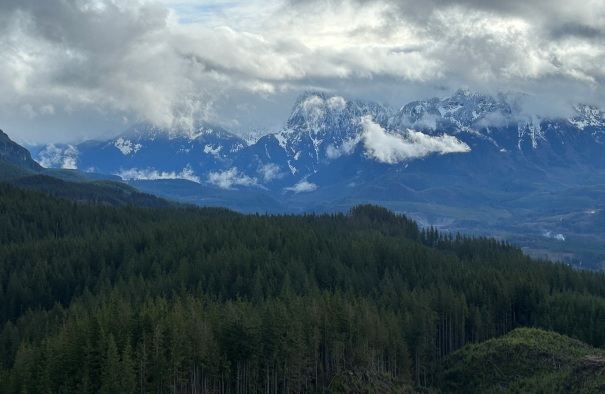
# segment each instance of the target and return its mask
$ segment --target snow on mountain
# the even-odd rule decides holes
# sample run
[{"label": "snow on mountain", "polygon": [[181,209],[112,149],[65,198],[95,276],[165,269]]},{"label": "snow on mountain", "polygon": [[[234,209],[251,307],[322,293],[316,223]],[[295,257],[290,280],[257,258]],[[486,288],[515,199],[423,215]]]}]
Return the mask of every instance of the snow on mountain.
[{"label": "snow on mountain", "polygon": [[219,158],[226,158],[244,148],[247,144],[245,140],[221,128],[206,126],[202,126],[194,130],[164,130],[148,124],[139,124],[132,127],[121,136],[109,143],[112,144],[125,155],[134,154],[138,153],[146,145],[151,145],[157,142],[166,143],[177,148],[177,152],[187,154],[203,145],[202,151],[206,154]]},{"label": "snow on mountain", "polygon": [[312,92],[304,94],[299,98],[286,125],[286,129],[277,136],[281,146],[289,153],[293,153],[295,161],[301,159],[295,155],[309,146],[313,148],[309,153],[314,161],[319,162],[336,157],[341,153],[348,153],[360,141],[363,130],[361,118],[369,115],[375,123],[385,125],[393,111],[390,107],[375,103],[369,103],[358,101],[348,101],[341,97]]},{"label": "snow on mountain", "polygon": [[409,128],[427,133],[446,133],[458,137],[468,144],[473,138],[489,142],[503,152],[515,150],[537,150],[542,145],[560,144],[570,138],[574,139],[574,133],[589,130],[595,142],[605,143],[605,113],[593,106],[579,105],[575,107],[577,115],[568,119],[550,119],[528,114],[521,114],[507,102],[507,97],[502,94],[492,96],[467,90],[459,90],[451,96],[443,98],[434,98],[412,102],[405,105],[389,120],[389,129],[402,129]]},{"label": "snow on mountain", "polygon": [[[393,166],[418,160],[427,160],[432,156],[464,156],[470,152],[477,153],[472,157],[492,158],[496,155],[508,157],[507,165],[511,167],[515,152],[520,153],[525,160],[563,162],[570,157],[581,161],[582,151],[590,151],[591,157],[600,162],[600,143],[605,143],[605,114],[597,108],[585,105],[576,106],[577,115],[568,119],[545,119],[520,115],[503,94],[493,96],[459,89],[450,97],[414,101],[403,106],[397,111],[386,105],[349,99],[320,92],[307,92],[298,97],[284,128],[279,132],[262,135],[258,131],[250,133],[244,138],[217,127],[203,126],[195,130],[165,130],[146,124],[135,125],[116,138],[102,142],[91,141],[76,145],[49,145],[38,151],[37,160],[46,167],[76,168],[120,175],[125,179],[185,179],[226,189],[249,187],[285,192],[314,192],[322,187],[308,178],[321,171],[330,171],[330,164],[343,159],[359,171],[370,162]],[[322,179],[335,180],[341,175],[335,173]]]},{"label": "snow on mountain", "polygon": [[[444,118],[456,123],[460,127],[466,128],[484,118],[491,112],[499,111],[510,112],[509,108],[488,96],[474,95],[467,91],[458,91],[454,97],[442,101],[438,99],[412,103],[405,106],[397,113],[390,107],[383,105],[358,101],[348,101],[342,97],[313,92],[305,93],[299,97],[284,130],[273,135],[273,139],[277,144],[284,151],[291,174],[303,177],[315,172],[324,165],[342,156],[351,155],[361,144],[365,157],[383,163],[394,164],[424,157],[431,154],[466,153],[471,149],[467,144],[450,135],[440,133],[433,135]],[[428,134],[412,129],[418,126],[422,130],[427,130],[427,124],[434,133]],[[265,159],[271,160],[270,144],[266,144],[266,152]]]},{"label": "snow on mountain", "polygon": [[136,124],[119,136],[104,142],[90,141],[77,145],[47,145],[38,152],[37,159],[44,167],[59,168],[77,168],[81,170],[114,174],[128,180],[183,179],[200,183],[212,171],[221,170],[229,166],[233,156],[247,145],[243,139],[218,127],[203,126],[195,130],[164,130],[148,124]]},{"label": "snow on mountain", "polygon": [[257,129],[253,129],[242,135],[241,136],[241,137],[248,147],[249,146],[254,145],[257,141],[265,135],[268,133],[264,131]]},{"label": "snow on mountain", "polygon": [[[393,110],[386,105],[347,100],[340,96],[316,92],[308,92],[299,97],[283,130],[260,138],[255,144],[242,151],[243,157],[238,165],[251,175],[256,174],[267,182],[282,181],[283,185],[291,181],[286,178],[293,177],[299,181],[310,174],[315,173],[326,164],[342,155],[350,154],[362,139],[363,129],[361,122],[362,116],[371,116],[375,122],[385,125]],[[277,177],[265,177],[267,168],[271,168],[271,173],[281,174]],[[301,184],[304,190],[310,189],[305,184]],[[289,190],[301,190],[300,187],[294,189],[292,185]]]},{"label": "snow on mountain", "polygon": [[589,127],[597,127],[601,128],[605,127],[605,113],[599,109],[593,106],[585,105],[578,105],[574,108],[578,115],[574,117],[568,119],[569,123],[570,123],[579,129],[582,130]]},{"label": "snow on mountain", "polygon": [[532,148],[537,149],[539,141],[547,141],[545,130],[542,129],[540,120],[535,122],[530,121],[526,121],[528,122],[518,124],[518,147],[521,151],[523,141],[528,138],[531,143]]},{"label": "snow on mountain", "polygon": [[133,144],[132,142],[128,140],[124,140],[123,138],[119,138],[114,142],[114,146],[124,155],[128,155],[132,153],[136,153],[142,148],[142,144],[138,143]]},{"label": "snow on mountain", "polygon": [[478,129],[485,126],[505,123],[511,120],[512,111],[502,95],[495,97],[466,90],[458,90],[453,96],[442,99],[434,98],[427,100],[411,102],[403,106],[393,117],[389,122],[391,127],[408,127],[417,128],[428,131],[434,131],[438,129],[453,129],[458,132],[464,131],[478,134]]}]

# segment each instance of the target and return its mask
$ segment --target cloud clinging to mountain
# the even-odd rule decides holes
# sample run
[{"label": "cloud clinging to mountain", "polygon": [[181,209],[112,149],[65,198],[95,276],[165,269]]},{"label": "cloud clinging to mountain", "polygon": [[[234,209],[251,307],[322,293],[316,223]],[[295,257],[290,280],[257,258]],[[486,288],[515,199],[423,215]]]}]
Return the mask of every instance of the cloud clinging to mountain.
[{"label": "cloud clinging to mountain", "polygon": [[393,134],[386,131],[378,124],[373,122],[369,115],[362,118],[363,135],[362,137],[367,156],[383,163],[393,164],[423,157],[433,154],[464,153],[470,152],[470,147],[465,143],[450,135],[433,136],[412,130],[407,130],[406,135]]}]

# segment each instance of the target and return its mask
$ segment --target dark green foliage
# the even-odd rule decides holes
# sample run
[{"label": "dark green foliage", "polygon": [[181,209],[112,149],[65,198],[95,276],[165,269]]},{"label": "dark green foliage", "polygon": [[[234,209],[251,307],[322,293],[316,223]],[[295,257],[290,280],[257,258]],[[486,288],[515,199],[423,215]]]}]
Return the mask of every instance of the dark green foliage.
[{"label": "dark green foliage", "polygon": [[29,169],[14,163],[10,162],[0,155],[0,180],[5,180],[7,181],[18,178],[32,175],[35,173]]},{"label": "dark green foliage", "polygon": [[420,231],[413,221],[378,207],[360,206],[345,215],[266,216],[237,214],[223,209],[121,207],[69,202],[0,183],[0,392],[291,392],[386,391],[399,392],[437,385],[441,372],[441,359],[462,346],[502,335],[519,326],[538,326],[560,331],[601,347],[605,342],[602,326],[605,315],[605,279],[602,274],[575,271],[566,266],[530,260],[514,247],[495,240],[443,235],[432,229]]},{"label": "dark green foliage", "polygon": [[33,160],[29,151],[11,140],[1,129],[0,131],[0,158],[3,160],[0,163],[0,168],[4,164],[8,164],[23,169],[36,172],[42,170],[42,168],[38,163]]},{"label": "dark green foliage", "polygon": [[538,329],[520,328],[503,337],[486,341],[477,345],[469,345],[445,358],[444,365],[443,391],[448,392],[491,392],[514,393],[534,392],[553,393],[583,393],[600,392],[605,389],[605,351],[588,346],[577,340],[554,333]]},{"label": "dark green foliage", "polygon": [[129,204],[146,207],[165,207],[175,205],[165,200],[149,194],[142,193],[127,184],[121,182],[105,180],[87,181],[80,180],[73,182],[63,180],[58,178],[39,174],[28,176],[23,176],[12,180],[11,183],[17,186],[44,193],[57,197],[84,203],[88,203],[105,204],[115,206],[121,206]]}]

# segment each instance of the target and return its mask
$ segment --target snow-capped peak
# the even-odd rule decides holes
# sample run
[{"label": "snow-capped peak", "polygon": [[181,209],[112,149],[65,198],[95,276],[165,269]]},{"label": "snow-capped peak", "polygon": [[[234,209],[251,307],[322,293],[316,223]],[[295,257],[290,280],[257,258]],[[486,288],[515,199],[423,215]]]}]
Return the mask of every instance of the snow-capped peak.
[{"label": "snow-capped peak", "polygon": [[347,104],[345,99],[339,96],[329,96],[323,93],[315,92],[309,92],[300,96],[294,107],[291,115],[287,123],[288,128],[308,131],[316,134],[328,124],[330,119],[339,115],[341,111],[345,109]]},{"label": "snow-capped peak", "polygon": [[347,100],[339,95],[330,95],[319,92],[306,92],[299,97],[287,122],[286,128],[298,131],[305,131],[316,134],[324,130],[330,132],[336,131],[345,124],[349,123],[353,120],[358,121],[361,116],[370,115],[377,121],[381,123],[385,122],[393,112],[390,107],[376,103]]},{"label": "snow-capped peak", "polygon": [[452,156],[494,154],[513,158],[519,150],[530,158],[531,152],[547,148],[535,157],[564,153],[573,144],[605,143],[605,113],[595,107],[582,105],[576,107],[577,116],[569,119],[548,119],[525,114],[502,94],[492,96],[467,90],[459,90],[447,97],[415,101],[402,106],[398,112],[386,105],[356,100],[322,92],[306,92],[298,98],[285,127],[279,132],[269,134],[252,132],[247,140],[219,127],[203,125],[194,130],[166,130],[147,124],[135,125],[121,135],[108,141],[61,148],[50,146],[37,156],[54,166],[76,167],[110,173],[131,169],[156,176],[189,176],[187,170],[200,179],[211,179],[224,186],[236,179],[252,184],[254,178],[258,184],[289,186],[332,165],[336,167],[349,163],[366,164],[368,160],[391,165],[402,165],[414,160],[430,160],[430,156],[447,154]]},{"label": "snow-capped peak", "polygon": [[459,131],[474,132],[494,118],[505,118],[510,117],[512,112],[510,107],[500,95],[496,97],[461,89],[456,92],[451,96],[442,99],[434,98],[409,103],[402,107],[390,123],[395,126],[416,127],[427,130],[435,130],[440,127],[448,128],[448,125],[455,127]]},{"label": "snow-capped peak", "polygon": [[337,95],[331,95],[320,92],[306,92],[300,96],[294,106],[285,128],[281,131],[272,135],[286,155],[290,158],[288,165],[292,168],[299,168],[304,167],[314,171],[321,162],[333,159],[341,155],[351,153],[357,142],[361,141],[362,127],[360,121],[362,117],[369,116],[375,121],[380,124],[386,125],[388,119],[394,111],[389,107],[381,104],[349,100]]},{"label": "snow-capped peak", "polygon": [[177,139],[183,139],[191,141],[209,136],[215,136],[219,138],[240,138],[218,126],[202,125],[194,129],[178,128],[162,128],[146,123],[140,123],[134,125],[127,130],[120,138],[126,141],[136,142],[154,140],[158,138],[165,138],[170,140]]},{"label": "snow-capped peak", "polygon": [[605,126],[605,113],[596,107],[588,105],[578,105],[574,108],[578,114],[577,116],[568,119],[568,121],[579,129],[583,130],[587,127],[601,127]]}]

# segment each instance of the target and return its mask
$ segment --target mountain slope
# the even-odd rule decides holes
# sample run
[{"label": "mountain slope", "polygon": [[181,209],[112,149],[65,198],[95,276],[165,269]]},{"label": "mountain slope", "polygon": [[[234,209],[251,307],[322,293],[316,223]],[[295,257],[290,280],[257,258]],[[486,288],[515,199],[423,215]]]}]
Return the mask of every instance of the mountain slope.
[{"label": "mountain slope", "polygon": [[[12,141],[1,129],[0,131],[0,157],[7,163],[13,166],[15,166],[27,171],[32,171],[37,172],[42,170],[42,168],[37,162],[33,160],[31,155],[28,150]],[[5,175],[10,177],[12,175],[7,171],[5,171]]]}]

